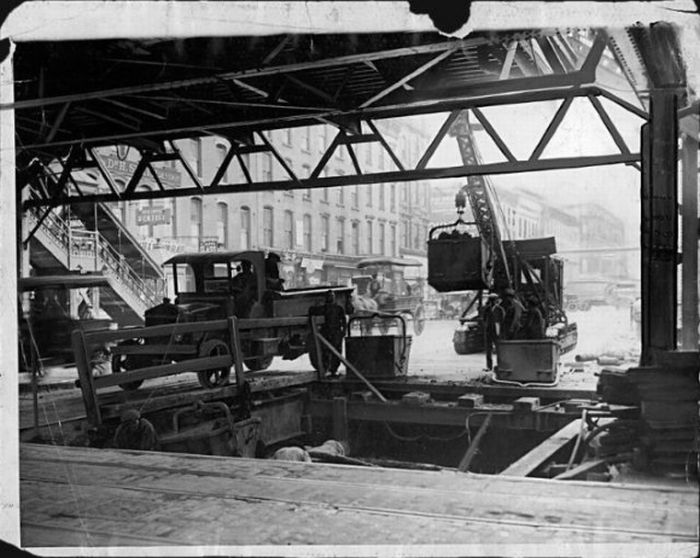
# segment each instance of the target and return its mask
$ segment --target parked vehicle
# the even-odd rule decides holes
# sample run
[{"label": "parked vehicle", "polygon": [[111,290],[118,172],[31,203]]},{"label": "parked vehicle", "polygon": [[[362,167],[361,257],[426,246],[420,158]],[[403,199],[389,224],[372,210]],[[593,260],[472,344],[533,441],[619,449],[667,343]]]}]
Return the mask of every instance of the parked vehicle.
[{"label": "parked vehicle", "polygon": [[[72,363],[74,359],[71,347],[71,332],[77,329],[88,331],[116,327],[116,323],[108,318],[98,318],[89,301],[80,296],[74,297],[74,306],[70,304],[71,292],[78,292],[82,294],[88,289],[110,288],[110,279],[100,274],[65,274],[57,275],[36,276],[20,278],[18,284],[18,291],[31,294],[27,312],[20,312],[20,367],[29,370],[34,362],[61,364]],[[90,359],[102,360],[106,359],[106,349],[101,348],[90,355]]]},{"label": "parked vehicle", "polygon": [[[324,286],[285,290],[278,269],[279,257],[259,251],[216,252],[180,254],[163,263],[171,267],[176,297],[174,303],[167,299],[145,313],[145,326],[225,319],[232,316],[244,319],[269,318],[279,320],[268,328],[255,329],[255,337],[245,337],[240,341],[245,365],[251,371],[267,369],[276,355],[291,360],[309,351],[311,334],[309,322],[300,325],[287,323],[284,318],[308,316],[310,307],[322,304],[329,289],[335,293],[337,303],[344,307],[347,313],[352,313],[351,295],[353,288],[342,286]],[[111,369],[115,373],[197,357],[219,356],[232,353],[227,335],[215,331],[209,332],[123,341],[120,346],[139,344],[145,346],[140,353],[115,351]],[[225,384],[230,376],[230,368],[197,372],[200,385],[208,388]],[[141,381],[121,385],[125,389],[137,389]],[[155,352],[148,353],[148,344],[155,346]]]},{"label": "parked vehicle", "polygon": [[419,267],[423,265],[417,260],[408,258],[388,258],[379,257],[363,259],[357,265],[357,269],[364,271],[351,279],[356,288],[357,298],[356,310],[360,312],[392,314],[398,314],[413,321],[413,328],[416,335],[420,335],[424,329],[426,316],[423,304],[424,298],[423,286],[419,280],[411,282],[405,276],[405,268],[410,267]]}]

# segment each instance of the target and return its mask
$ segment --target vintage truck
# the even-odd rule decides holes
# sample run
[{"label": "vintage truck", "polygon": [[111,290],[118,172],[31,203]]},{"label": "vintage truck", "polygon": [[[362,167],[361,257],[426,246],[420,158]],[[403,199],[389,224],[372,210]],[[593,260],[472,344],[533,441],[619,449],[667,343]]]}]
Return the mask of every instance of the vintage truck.
[{"label": "vintage truck", "polygon": [[[145,312],[145,326],[150,326],[224,319],[233,316],[244,320],[273,319],[269,327],[253,329],[254,334],[241,336],[241,346],[245,366],[252,371],[263,370],[269,367],[275,355],[290,360],[308,352],[311,338],[310,324],[306,322],[302,325],[291,324],[284,318],[307,317],[311,307],[323,304],[328,290],[335,292],[337,303],[344,307],[348,314],[352,312],[351,295],[354,287],[336,286],[323,286],[285,290],[279,277],[278,256],[260,251],[214,252],[179,254],[162,264],[172,272],[173,286],[176,297],[173,304],[169,299]],[[122,341],[112,352],[112,372],[115,373],[194,358],[232,354],[227,335],[212,331]],[[230,376],[230,368],[215,370],[205,370],[197,373],[200,385],[209,388],[225,384]],[[142,382],[134,381],[119,385],[125,390],[137,389]],[[142,345],[138,351],[128,350],[132,345]],[[152,354],[148,350],[149,343],[156,349]]]}]

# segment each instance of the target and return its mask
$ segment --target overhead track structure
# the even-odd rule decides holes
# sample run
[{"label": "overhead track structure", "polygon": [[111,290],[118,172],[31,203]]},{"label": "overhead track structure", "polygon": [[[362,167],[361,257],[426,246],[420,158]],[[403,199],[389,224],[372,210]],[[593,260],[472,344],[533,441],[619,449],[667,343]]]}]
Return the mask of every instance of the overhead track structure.
[{"label": "overhead track structure", "polygon": [[[640,155],[630,151],[599,98],[604,98],[646,120],[646,76],[638,71],[639,61],[628,33],[576,29],[474,34],[463,40],[447,40],[430,33],[341,36],[333,35],[246,37],[176,41],[94,41],[87,44],[69,42],[54,44],[34,43],[19,44],[15,57],[16,101],[0,108],[16,110],[19,189],[39,183],[25,199],[24,208],[90,202],[102,202],[281,189],[315,188],[573,168],[615,164],[639,165]],[[588,98],[619,150],[612,154],[568,157],[545,157],[545,150],[575,98]],[[485,107],[561,100],[560,108],[529,157],[517,158],[481,109]],[[439,167],[428,164],[448,132],[452,122],[462,110],[470,110],[503,154],[505,161],[480,165]],[[268,139],[271,130],[330,123],[337,131],[309,176],[296,176]],[[417,163],[403,160],[381,131],[381,119],[444,113],[447,119]],[[228,139],[229,148],[213,178],[205,183],[191,168],[177,147],[177,140],[214,135]],[[129,183],[117,184],[100,162],[99,148],[127,144],[141,155]],[[362,143],[377,143],[394,169],[364,174],[353,147]],[[285,178],[261,181],[246,166],[246,156],[265,152],[282,166]],[[154,164],[169,161],[183,169],[191,184],[176,188],[162,184]],[[342,176],[328,176],[323,169],[338,149],[347,149],[355,171]],[[101,176],[102,187],[79,190],[71,173],[92,168]],[[231,184],[224,179],[230,166],[237,164],[245,181]],[[601,75],[627,90],[622,96],[600,84]],[[151,174],[158,188],[147,191],[137,187],[144,175]]]}]

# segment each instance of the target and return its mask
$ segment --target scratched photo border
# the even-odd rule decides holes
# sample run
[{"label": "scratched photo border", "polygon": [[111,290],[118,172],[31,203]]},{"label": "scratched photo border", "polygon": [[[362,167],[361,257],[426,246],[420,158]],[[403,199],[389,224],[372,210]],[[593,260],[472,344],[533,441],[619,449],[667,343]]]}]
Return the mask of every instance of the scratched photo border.
[{"label": "scratched photo border", "polygon": [[[292,15],[276,24],[275,32],[349,32],[430,31],[436,29],[427,14],[411,14],[408,1],[293,2],[219,0],[207,2],[118,0],[106,2],[90,0],[22,2],[15,0],[0,9],[15,8],[0,25],[0,41],[10,49],[0,51],[7,61],[13,54],[12,41],[40,40],[154,37],[175,38],[188,36],[247,35],[253,30],[263,30],[271,13],[278,10]],[[2,288],[1,318],[4,323],[0,340],[0,409],[3,419],[0,424],[0,540],[20,546],[19,503],[19,428],[17,330],[17,242],[15,220],[17,206],[14,179],[14,148],[7,143],[6,134],[14,119],[12,112],[0,109],[0,284]],[[47,556],[191,556],[216,555],[273,556],[541,556],[572,555],[615,556],[696,556],[698,549],[686,543],[650,545],[627,544],[585,545],[528,545],[524,541],[509,545],[477,544],[473,545],[339,546],[330,545],[292,546],[259,545],[234,547],[209,546],[189,547],[68,547],[28,548],[31,553]],[[473,29],[481,31],[549,27],[614,27],[659,21],[662,13],[668,14],[662,19],[677,24],[696,42],[695,57],[683,52],[690,83],[697,83],[700,54],[700,27],[688,12],[696,9],[692,0],[672,2],[527,2],[472,2],[469,22],[451,36],[463,38]],[[0,105],[6,104],[13,85],[7,78],[5,62],[0,62]],[[340,18],[329,17],[333,9],[340,14]],[[235,13],[237,17],[225,19],[224,14]]]}]

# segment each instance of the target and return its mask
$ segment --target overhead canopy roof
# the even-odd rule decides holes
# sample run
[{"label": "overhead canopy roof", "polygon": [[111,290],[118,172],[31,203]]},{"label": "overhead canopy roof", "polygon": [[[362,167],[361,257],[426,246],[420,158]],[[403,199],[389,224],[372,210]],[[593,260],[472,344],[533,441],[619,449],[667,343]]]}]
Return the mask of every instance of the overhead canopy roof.
[{"label": "overhead canopy roof", "polygon": [[[680,63],[650,65],[649,51],[655,48],[645,30],[566,27],[512,29],[513,22],[537,21],[530,8],[524,8],[493,31],[486,23],[463,39],[449,38],[431,30],[427,18],[407,17],[405,3],[373,5],[377,12],[351,18],[346,3],[281,3],[274,27],[248,3],[196,4],[175,18],[167,18],[166,3],[156,3],[154,21],[141,21],[148,13],[132,16],[133,27],[125,27],[126,16],[114,19],[114,30],[107,25],[109,16],[84,31],[96,40],[76,40],[76,26],[96,15],[75,13],[69,27],[62,18],[38,20],[34,27],[15,22],[6,34],[19,41],[14,56],[15,102],[1,106],[15,109],[19,169],[25,169],[30,161],[65,158],[71,146],[81,149],[126,143],[149,155],[149,162],[174,160],[172,140],[209,135],[225,136],[236,149],[237,156],[269,150],[263,132],[279,128],[329,124],[360,141],[371,141],[366,128],[371,120],[415,114],[446,112],[481,106],[603,95],[643,117],[655,68],[683,71]],[[136,184],[99,200],[146,199],[170,194],[166,192],[134,192]],[[432,170],[412,176],[361,177],[364,183],[431,178]],[[313,187],[294,176],[280,187]],[[635,157],[624,154],[602,164],[633,162]],[[477,169],[486,172],[521,172],[522,164],[505,169]],[[473,11],[476,21],[493,22],[483,10],[479,16],[476,2]],[[333,186],[359,177],[331,178],[325,186]],[[307,10],[309,24],[299,25],[299,9]],[[402,17],[394,20],[388,15],[399,6]],[[228,36],[217,12],[232,31]],[[551,22],[566,20],[556,13]],[[162,38],[150,34],[162,28]],[[685,75],[677,77],[685,86]]]}]

